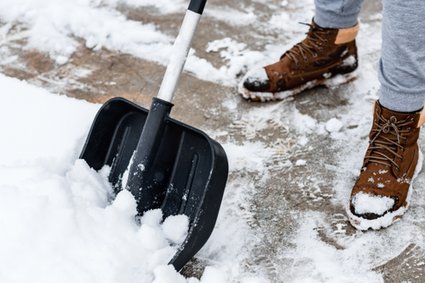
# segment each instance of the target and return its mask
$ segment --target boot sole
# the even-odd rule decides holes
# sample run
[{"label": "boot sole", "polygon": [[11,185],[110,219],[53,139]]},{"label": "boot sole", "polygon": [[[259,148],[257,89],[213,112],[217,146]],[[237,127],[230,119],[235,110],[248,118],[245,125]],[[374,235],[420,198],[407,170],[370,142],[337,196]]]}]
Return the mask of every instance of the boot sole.
[{"label": "boot sole", "polygon": [[330,78],[310,81],[298,87],[293,89],[275,93],[269,92],[256,92],[250,91],[243,86],[243,78],[238,86],[238,93],[245,99],[254,102],[260,102],[279,101],[298,94],[306,90],[321,86],[324,86],[328,88],[334,88],[352,81],[357,78],[357,71],[355,71],[345,74],[339,74],[334,76]]},{"label": "boot sole", "polygon": [[369,229],[378,230],[387,227],[400,220],[403,214],[405,213],[409,206],[413,190],[413,182],[422,169],[423,163],[423,154],[419,148],[419,153],[418,162],[413,176],[410,184],[408,193],[404,204],[398,209],[394,211],[387,213],[380,217],[376,219],[371,220],[360,217],[353,214],[350,209],[350,205],[349,203],[346,209],[349,220],[352,226],[359,230],[365,231]]}]

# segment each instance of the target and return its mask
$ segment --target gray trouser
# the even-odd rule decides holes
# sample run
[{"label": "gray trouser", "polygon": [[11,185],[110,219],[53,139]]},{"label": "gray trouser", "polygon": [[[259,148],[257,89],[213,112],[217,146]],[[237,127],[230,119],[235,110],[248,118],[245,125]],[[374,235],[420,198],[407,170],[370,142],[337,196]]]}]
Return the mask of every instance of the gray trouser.
[{"label": "gray trouser", "polygon": [[[379,66],[379,78],[381,85],[379,101],[383,106],[395,111],[409,112],[417,110],[424,106],[425,98],[425,21],[423,17],[425,13],[425,0],[383,0],[384,5],[382,27],[382,51]],[[337,28],[343,28],[350,27],[356,24],[361,5],[364,0],[315,0],[316,10],[314,20],[320,27]]]}]

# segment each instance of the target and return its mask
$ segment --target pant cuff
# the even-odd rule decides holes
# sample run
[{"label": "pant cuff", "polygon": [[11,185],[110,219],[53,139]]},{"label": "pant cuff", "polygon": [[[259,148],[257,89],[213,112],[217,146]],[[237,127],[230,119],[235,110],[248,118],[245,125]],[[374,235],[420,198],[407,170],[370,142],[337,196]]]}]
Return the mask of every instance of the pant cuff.
[{"label": "pant cuff", "polygon": [[316,10],[314,18],[314,22],[318,25],[323,28],[334,28],[338,29],[343,28],[347,28],[352,27],[356,25],[358,21],[357,14],[351,16],[349,15],[343,14],[339,15],[333,11],[324,10],[317,7],[316,6]]},{"label": "pant cuff", "polygon": [[400,92],[396,92],[382,85],[379,94],[379,101],[381,105],[393,111],[402,112],[413,112],[421,109],[424,105],[425,98],[425,94],[419,94],[415,93],[409,94],[401,94]]}]

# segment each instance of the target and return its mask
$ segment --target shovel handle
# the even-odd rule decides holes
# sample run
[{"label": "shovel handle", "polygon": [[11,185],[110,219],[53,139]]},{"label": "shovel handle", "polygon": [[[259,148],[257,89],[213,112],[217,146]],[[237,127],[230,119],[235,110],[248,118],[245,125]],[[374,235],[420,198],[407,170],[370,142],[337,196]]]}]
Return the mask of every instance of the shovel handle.
[{"label": "shovel handle", "polygon": [[172,48],[171,57],[169,62],[163,79],[157,97],[168,102],[172,102],[177,84],[183,69],[191,44],[195,32],[207,0],[191,0],[191,1],[185,15],[181,28]]},{"label": "shovel handle", "polygon": [[202,15],[205,5],[207,0],[192,0],[189,5],[188,10],[190,10],[201,15]]}]

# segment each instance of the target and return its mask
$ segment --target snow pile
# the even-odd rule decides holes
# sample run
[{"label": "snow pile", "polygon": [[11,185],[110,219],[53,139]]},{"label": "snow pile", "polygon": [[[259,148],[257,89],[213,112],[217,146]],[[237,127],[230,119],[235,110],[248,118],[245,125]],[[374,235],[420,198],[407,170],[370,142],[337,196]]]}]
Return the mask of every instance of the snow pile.
[{"label": "snow pile", "polygon": [[0,75],[0,84],[4,90],[2,96],[5,107],[0,112],[0,126],[2,130],[0,172],[0,221],[3,231],[0,235],[0,282],[143,282],[190,282],[218,282],[223,275],[219,271],[206,274],[205,279],[185,278],[167,264],[187,235],[188,219],[183,215],[168,217],[163,223],[161,210],[147,211],[140,220],[140,225],[135,221],[136,203],[130,192],[123,190],[115,197],[107,179],[108,167],[97,173],[77,157],[93,117],[98,107],[85,102],[50,94],[43,90],[20,81]]},{"label": "snow pile", "polygon": [[81,101],[52,94],[42,89],[34,87],[22,81],[6,77],[0,74],[0,84],[2,88],[1,96],[3,100],[0,115],[0,127],[2,131],[2,137],[0,141],[0,166],[20,164],[24,165],[41,164],[49,168],[56,168],[63,172],[73,165],[71,161],[76,159],[79,153],[81,145],[86,136],[95,114],[100,106]]},{"label": "snow pile", "polygon": [[[121,191],[111,203],[112,191],[104,171],[100,174],[89,168],[84,161],[78,160],[64,175],[42,166],[1,166],[0,177],[0,221],[5,232],[0,234],[0,247],[1,253],[0,262],[3,271],[0,275],[1,282],[71,282],[152,282],[155,278],[154,271],[167,263],[176,252],[176,244],[186,235],[180,231],[187,230],[187,225],[181,225],[179,219],[166,219],[162,225],[162,214],[154,211],[146,213],[139,228],[135,220],[136,203],[132,195],[127,191]],[[181,276],[174,270],[168,277],[170,283]],[[177,230],[180,238],[176,239],[170,229]]]},{"label": "snow pile", "polygon": [[170,38],[157,31],[153,24],[144,24],[127,19],[114,8],[118,1],[111,0],[105,2],[90,0],[67,1],[63,0],[16,0],[11,6],[9,1],[1,0],[0,5],[0,20],[10,23],[22,23],[27,29],[28,40],[27,47],[47,52],[59,64],[64,64],[76,50],[79,44],[77,38],[84,39],[86,47],[98,50],[104,47],[109,49],[132,53],[136,52],[144,58],[156,58],[160,60],[165,60],[161,51],[170,45]]}]

